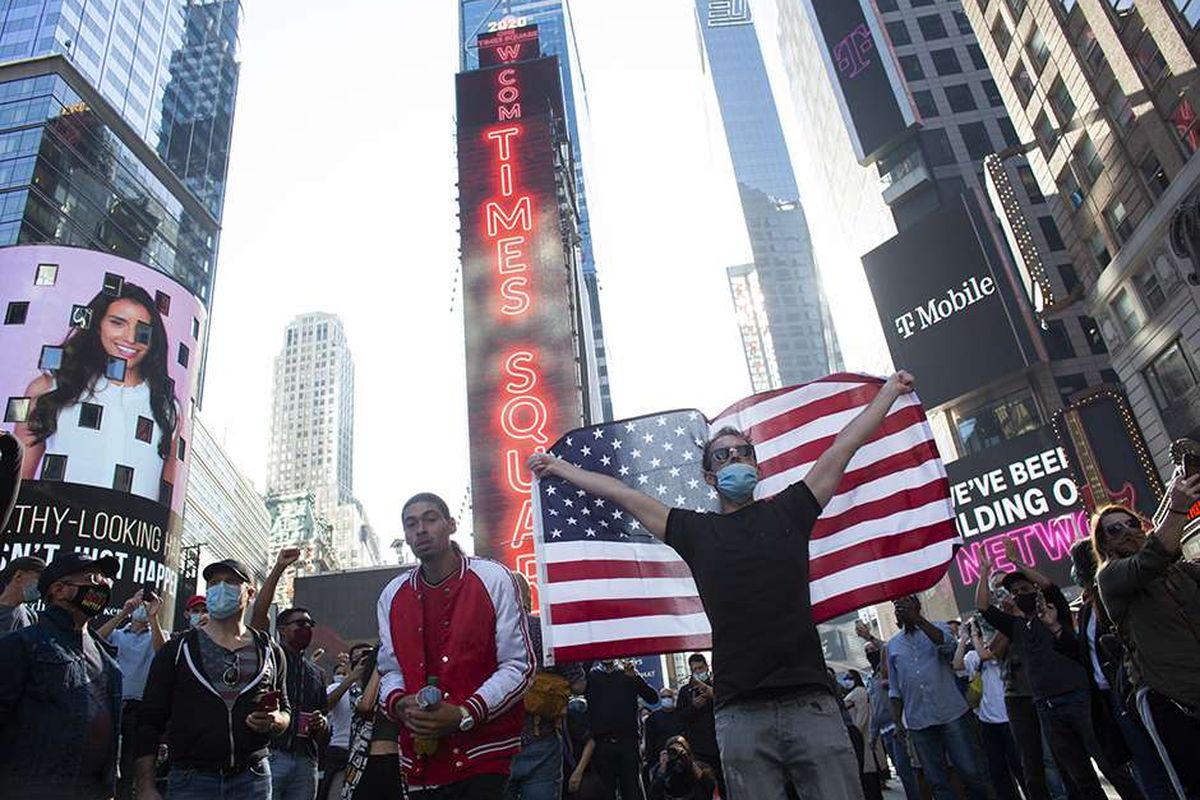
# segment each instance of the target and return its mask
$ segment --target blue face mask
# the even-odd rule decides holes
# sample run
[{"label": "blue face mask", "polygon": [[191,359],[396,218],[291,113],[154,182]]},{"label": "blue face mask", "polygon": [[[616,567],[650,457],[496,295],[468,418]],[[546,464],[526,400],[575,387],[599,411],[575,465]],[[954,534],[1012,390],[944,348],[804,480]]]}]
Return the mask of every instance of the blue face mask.
[{"label": "blue face mask", "polygon": [[194,612],[189,615],[190,626],[194,628],[199,626],[203,618],[202,614],[198,612]]},{"label": "blue face mask", "polygon": [[240,609],[241,590],[239,586],[225,583],[219,583],[208,587],[206,594],[206,604],[209,617],[220,620],[227,619],[237,614]]},{"label": "blue face mask", "polygon": [[758,480],[758,472],[756,466],[744,463],[732,463],[723,467],[716,473],[717,481],[716,487],[721,494],[732,503],[739,504],[745,503],[751,499]]},{"label": "blue face mask", "polygon": [[135,622],[148,622],[148,613],[146,607],[143,605],[139,605],[134,611],[131,616],[131,619]]},{"label": "blue face mask", "polygon": [[36,584],[29,584],[24,587],[23,592],[23,601],[27,603],[35,603],[41,596]]}]

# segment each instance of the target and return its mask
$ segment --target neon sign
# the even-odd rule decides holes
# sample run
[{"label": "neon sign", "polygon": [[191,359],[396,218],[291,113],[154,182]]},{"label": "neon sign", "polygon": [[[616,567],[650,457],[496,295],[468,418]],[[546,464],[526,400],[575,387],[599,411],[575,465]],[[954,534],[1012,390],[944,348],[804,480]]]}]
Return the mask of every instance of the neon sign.
[{"label": "neon sign", "polygon": [[561,95],[556,58],[511,62],[458,75],[460,201],[473,511],[476,552],[500,560],[528,577],[536,592],[531,479],[525,465],[530,454],[548,447],[559,431],[580,425],[582,405],[575,351],[570,263],[560,230],[553,113],[561,114]]}]

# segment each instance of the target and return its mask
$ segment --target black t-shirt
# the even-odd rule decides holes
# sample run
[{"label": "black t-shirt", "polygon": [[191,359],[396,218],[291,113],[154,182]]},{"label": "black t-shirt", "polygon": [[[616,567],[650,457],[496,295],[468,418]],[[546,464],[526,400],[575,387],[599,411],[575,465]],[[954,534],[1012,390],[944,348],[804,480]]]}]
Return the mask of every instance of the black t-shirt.
[{"label": "black t-shirt", "polygon": [[1089,686],[1084,665],[1080,657],[1079,643],[1073,625],[1069,606],[1059,587],[1051,585],[1044,592],[1045,600],[1056,607],[1062,630],[1056,638],[1038,618],[1023,618],[1008,614],[993,606],[983,610],[983,617],[998,630],[1012,640],[1011,647],[1025,670],[1035,700],[1041,700],[1068,693],[1087,690]]},{"label": "black t-shirt", "polygon": [[718,709],[736,701],[775,696],[806,688],[829,688],[819,635],[813,621],[809,588],[809,539],[821,506],[802,480],[776,495],[729,514],[699,513],[677,508],[670,510],[665,539],[689,564],[713,630],[713,666],[715,698]]}]

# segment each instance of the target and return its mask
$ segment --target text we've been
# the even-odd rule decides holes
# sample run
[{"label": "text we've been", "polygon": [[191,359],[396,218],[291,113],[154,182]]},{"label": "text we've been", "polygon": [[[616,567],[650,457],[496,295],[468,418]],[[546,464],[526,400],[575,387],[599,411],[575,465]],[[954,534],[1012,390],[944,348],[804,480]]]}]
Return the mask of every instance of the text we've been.
[{"label": "text we've been", "polygon": [[482,218],[483,236],[492,255],[489,260],[495,281],[491,302],[501,338],[512,342],[487,368],[496,370],[498,389],[492,416],[500,433],[498,459],[504,474],[503,489],[509,496],[503,530],[512,554],[511,562],[532,580],[536,577],[532,555],[533,522],[530,495],[531,481],[524,465],[530,453],[546,448],[552,428],[551,409],[543,391],[542,354],[538,342],[523,340],[522,323],[537,312],[537,287],[534,282],[533,257],[538,211],[536,194],[522,190],[521,142],[526,130],[523,122],[521,70],[511,65],[495,71],[496,124],[484,129],[482,135],[488,147],[491,181],[495,194],[484,201]]}]

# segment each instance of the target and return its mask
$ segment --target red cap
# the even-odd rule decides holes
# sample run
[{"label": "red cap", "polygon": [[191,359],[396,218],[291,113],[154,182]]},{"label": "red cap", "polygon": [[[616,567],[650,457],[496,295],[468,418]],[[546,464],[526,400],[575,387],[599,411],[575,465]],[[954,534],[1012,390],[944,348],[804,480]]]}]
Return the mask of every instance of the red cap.
[{"label": "red cap", "polygon": [[206,605],[207,603],[205,595],[194,595],[186,603],[185,609],[189,611],[194,607],[198,605]]}]

